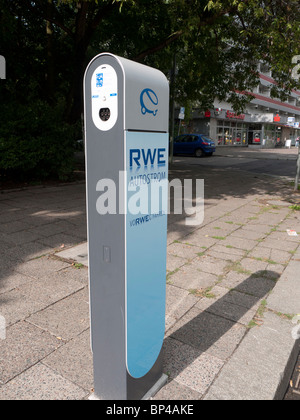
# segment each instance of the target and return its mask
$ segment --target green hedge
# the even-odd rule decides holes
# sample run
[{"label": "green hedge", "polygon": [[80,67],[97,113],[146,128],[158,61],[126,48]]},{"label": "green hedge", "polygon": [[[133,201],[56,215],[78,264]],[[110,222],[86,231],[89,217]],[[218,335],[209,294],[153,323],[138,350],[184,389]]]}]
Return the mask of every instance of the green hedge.
[{"label": "green hedge", "polygon": [[37,101],[29,105],[21,105],[17,103],[2,104],[0,116],[0,173],[2,177],[9,178],[20,181],[37,180],[42,180],[48,178],[54,178],[62,180],[68,180],[73,172],[74,166],[74,142],[78,133],[78,127],[70,126],[63,122],[62,110],[62,106],[53,107],[42,101]]}]

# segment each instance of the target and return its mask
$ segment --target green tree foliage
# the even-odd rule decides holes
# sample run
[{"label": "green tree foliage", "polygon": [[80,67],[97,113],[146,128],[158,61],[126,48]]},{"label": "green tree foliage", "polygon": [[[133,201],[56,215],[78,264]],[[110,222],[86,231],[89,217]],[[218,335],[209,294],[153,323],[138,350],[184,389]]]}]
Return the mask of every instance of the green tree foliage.
[{"label": "green tree foliage", "polygon": [[[170,78],[175,56],[177,64],[175,98],[182,105],[196,104],[203,109],[210,107],[217,96],[221,100],[229,100],[236,111],[240,111],[251,96],[247,95],[258,83],[257,62],[261,61],[270,66],[277,82],[272,91],[273,96],[283,99],[293,89],[300,88],[299,81],[292,77],[292,58],[300,53],[300,8],[298,0],[192,0],[4,0],[0,0],[0,53],[7,59],[7,80],[0,82],[1,109],[6,121],[15,121],[15,116],[10,115],[9,111],[25,109],[30,103],[38,104],[40,114],[47,114],[57,130],[62,129],[62,135],[66,135],[64,123],[78,124],[82,110],[82,81],[85,68],[91,58],[101,52],[108,51],[159,68]],[[1,121],[0,134],[2,153],[10,133],[3,129]],[[29,122],[26,126],[29,142],[31,126]],[[40,136],[46,135],[41,123]],[[47,136],[51,136],[51,130],[49,126]],[[55,122],[50,114],[55,115]],[[68,137],[72,142],[72,134]]]}]

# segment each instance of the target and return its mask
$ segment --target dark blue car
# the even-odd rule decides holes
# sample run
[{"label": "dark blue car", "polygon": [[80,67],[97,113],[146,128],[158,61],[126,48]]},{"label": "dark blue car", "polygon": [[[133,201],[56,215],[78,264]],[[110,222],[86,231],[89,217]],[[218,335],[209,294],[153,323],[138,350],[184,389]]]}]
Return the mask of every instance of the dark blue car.
[{"label": "dark blue car", "polygon": [[214,141],[208,137],[204,135],[200,134],[183,134],[174,139],[174,149],[173,154],[175,155],[180,154],[193,155],[197,157],[211,156],[216,150]]}]

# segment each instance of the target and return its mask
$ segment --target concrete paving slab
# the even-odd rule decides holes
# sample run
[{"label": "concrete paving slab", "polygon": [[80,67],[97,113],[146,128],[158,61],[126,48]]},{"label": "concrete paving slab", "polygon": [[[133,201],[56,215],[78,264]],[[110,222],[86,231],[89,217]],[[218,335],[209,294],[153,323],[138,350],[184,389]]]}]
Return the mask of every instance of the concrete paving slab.
[{"label": "concrete paving slab", "polygon": [[79,282],[80,283],[85,286],[88,286],[88,268],[80,263],[73,263],[72,265],[64,269],[59,271],[55,276],[62,284],[70,282],[74,284],[73,292],[74,292],[80,289],[76,287]]},{"label": "concrete paving slab", "polygon": [[[26,273],[30,273],[29,267],[32,268],[32,274],[36,277],[28,277],[26,274],[15,272],[8,273],[0,282],[3,287],[0,288],[0,301],[1,315],[5,316],[7,325],[11,325],[18,321],[23,320],[35,313],[44,309],[54,303],[69,296],[85,287],[87,283],[87,272],[84,279],[81,272],[59,261],[51,260],[47,263],[41,259],[30,262],[28,268],[27,263],[18,267],[22,272],[22,268]],[[61,271],[54,271],[60,267]],[[45,264],[48,266],[44,269]],[[38,262],[40,266],[38,269]]]},{"label": "concrete paving slab", "polygon": [[[261,233],[262,234],[261,236],[267,235],[271,230],[273,226],[272,225],[264,224],[261,225],[256,223],[251,223],[249,222],[240,228],[244,231],[249,231]],[[247,235],[247,233],[244,234]]]},{"label": "concrete paving slab", "polygon": [[279,264],[287,264],[290,260],[292,256],[293,255],[289,252],[265,247],[259,245],[253,249],[249,254],[249,257],[251,257],[264,260],[265,261],[271,261],[275,262]]},{"label": "concrete paving slab", "polygon": [[235,322],[248,326],[250,322],[254,317],[257,311],[259,305],[256,298],[236,291],[229,291],[226,289],[219,286],[216,286],[209,291],[208,297],[204,297],[197,302],[195,306],[196,307],[203,311],[205,310],[210,313],[220,316]]},{"label": "concrete paving slab", "polygon": [[33,242],[26,243],[26,247],[21,245],[8,248],[5,247],[0,257],[1,261],[1,267],[6,266],[11,269],[16,269],[19,264],[28,261],[53,253],[53,249],[49,246],[43,245],[37,241]]},{"label": "concrete paving slab", "polygon": [[169,379],[168,383],[151,399],[154,400],[168,400],[179,401],[198,400],[201,398],[201,394],[198,392],[193,390],[189,387],[185,386],[181,384],[175,380]]},{"label": "concrete paving slab", "polygon": [[164,344],[165,360],[164,370],[168,373],[170,378],[174,379],[182,386],[190,388],[192,391],[197,392],[202,395],[206,392],[209,387],[222,367],[224,362],[218,358],[198,350],[190,346],[172,338],[167,338]]},{"label": "concrete paving slab", "polygon": [[259,276],[252,275],[245,278],[246,274],[233,273],[229,273],[223,281],[222,280],[222,285],[229,288],[233,288],[238,291],[255,296],[259,299],[264,299],[271,291],[275,286],[276,283],[274,279],[276,275],[278,280],[278,275],[274,274],[271,271],[266,274],[270,277],[258,275]]},{"label": "concrete paving slab", "polygon": [[180,270],[168,277],[168,283],[187,290],[196,289],[205,289],[214,286],[218,280],[217,276],[213,274],[205,272],[202,272],[198,269],[190,264],[185,264]]},{"label": "concrete paving slab", "polygon": [[236,256],[241,259],[242,257],[246,255],[246,251],[235,248],[231,246],[225,246],[221,245],[221,242],[218,243],[210,248],[209,251],[212,251],[216,253],[225,254],[225,253],[229,255],[230,257],[235,256]]},{"label": "concrete paving slab", "polygon": [[21,274],[15,271],[11,271],[13,272],[10,272],[2,278],[0,278],[0,294],[9,292],[27,283],[29,283],[33,281],[32,277],[29,277],[24,274]]},{"label": "concrete paving slab", "polygon": [[286,230],[282,232],[278,231],[273,232],[267,237],[272,240],[286,241],[290,241],[295,242],[299,245],[300,241],[300,237],[298,236],[289,236]]},{"label": "concrete paving slab", "polygon": [[196,308],[193,308],[180,319],[174,327],[169,330],[168,335],[173,338],[183,343],[188,344],[202,352],[205,352],[224,361],[231,356],[242,339],[246,331],[245,327],[241,325],[224,318]]},{"label": "concrete paving slab", "polygon": [[286,240],[286,241],[279,240],[267,238],[260,242],[261,247],[262,246],[268,248],[280,250],[284,251],[291,252],[295,251],[299,245],[299,243]]},{"label": "concrete paving slab", "polygon": [[[261,234],[263,233],[248,230],[247,233],[247,238],[254,240],[264,239],[264,234]],[[232,233],[231,232],[231,237],[244,238],[245,238],[245,231],[240,228]]]},{"label": "concrete paving slab", "polygon": [[41,363],[39,363],[27,370],[7,384],[1,387],[0,396],[0,400],[80,400],[88,398],[88,392],[77,386]]},{"label": "concrete paving slab", "polygon": [[216,258],[230,262],[236,262],[240,261],[241,257],[242,256],[237,255],[232,253],[233,254],[223,252],[215,251],[211,248],[206,253],[206,255],[211,257]]},{"label": "concrete paving slab", "polygon": [[83,389],[88,390],[92,393],[93,383],[93,365],[92,354],[90,346],[90,330],[88,329],[71,340],[43,359],[43,364],[47,366],[65,378]]},{"label": "concrete paving slab", "polygon": [[229,235],[231,236],[227,236],[223,242],[222,240],[222,245],[225,246],[232,246],[232,247],[248,251],[252,250],[257,244],[257,242],[253,240],[250,239],[240,238],[233,236]]},{"label": "concrete paving slab", "polygon": [[188,291],[178,287],[168,284],[167,283],[166,296],[166,332],[170,328],[187,312],[198,302],[199,298],[197,298],[192,294]]},{"label": "concrete paving slab", "polygon": [[85,242],[78,245],[62,251],[56,253],[56,256],[65,259],[78,262],[86,266],[88,266],[88,247],[87,242]]},{"label": "concrete paving slab", "polygon": [[172,254],[167,253],[167,271],[168,273],[172,273],[176,270],[184,265],[189,261],[185,259],[174,255]]},{"label": "concrete paving slab", "polygon": [[[24,321],[7,328],[5,340],[0,340],[0,382],[4,384],[35,364],[54,351],[61,345],[61,341],[52,335]],[[3,391],[2,387],[0,393],[0,399]]]},{"label": "concrete paving slab", "polygon": [[276,397],[278,388],[281,382],[293,348],[296,344],[291,335],[291,322],[276,315],[270,312],[264,313],[264,321],[262,326],[252,328],[241,343],[239,347],[239,351],[235,353],[224,367],[216,380],[206,395],[205,400],[272,400]]},{"label": "concrete paving slab", "polygon": [[300,314],[300,279],[299,275],[300,271],[300,261],[291,261],[289,265],[281,276],[280,281],[276,285],[273,291],[270,295],[268,299],[268,308],[286,314],[293,314],[295,315]]},{"label": "concrete paving slab", "polygon": [[33,278],[46,280],[60,270],[67,268],[69,264],[46,256],[41,258],[29,261],[22,264],[17,267],[17,271],[22,274],[24,274]]},{"label": "concrete paving slab", "polygon": [[203,255],[198,257],[197,257],[192,261],[191,266],[194,269],[196,269],[200,271],[200,272],[204,272],[218,276],[225,274],[227,266],[228,266],[228,262],[221,259],[211,257],[207,255]]},{"label": "concrete paving slab", "polygon": [[44,245],[46,245],[56,249],[59,249],[63,247],[68,247],[76,245],[82,242],[82,238],[75,236],[77,235],[72,235],[64,233],[60,233],[52,236],[39,238],[38,242]]},{"label": "concrete paving slab", "polygon": [[251,274],[255,273],[259,274],[261,272],[266,270],[268,265],[269,264],[265,261],[261,261],[256,259],[248,258],[243,258],[245,259],[241,259],[239,265],[237,269],[241,269],[241,271],[249,272]]},{"label": "concrete paving slab", "polygon": [[0,295],[0,299],[1,315],[5,318],[7,327],[8,326],[12,325],[19,321],[23,320],[27,318],[31,315],[45,308],[45,303],[40,300],[36,301],[34,298],[36,295],[35,286],[31,283],[28,284],[30,285],[26,284],[20,287]]},{"label": "concrete paving slab", "polygon": [[184,242],[193,245],[200,247],[201,249],[208,248],[209,248],[217,243],[219,241],[216,239],[214,239],[204,235],[201,230],[197,230],[187,236],[184,237]]},{"label": "concrete paving slab", "polygon": [[88,290],[87,287],[83,289],[39,312],[29,317],[27,321],[48,332],[57,337],[60,337],[65,340],[69,340],[75,337],[82,332],[89,328],[90,323],[89,320],[89,299]]},{"label": "concrete paving slab", "polygon": [[191,260],[195,258],[199,253],[203,252],[203,248],[192,245],[188,245],[187,243],[177,242],[176,242],[168,246],[168,251],[167,249],[168,254],[170,254],[183,258],[187,260]]}]

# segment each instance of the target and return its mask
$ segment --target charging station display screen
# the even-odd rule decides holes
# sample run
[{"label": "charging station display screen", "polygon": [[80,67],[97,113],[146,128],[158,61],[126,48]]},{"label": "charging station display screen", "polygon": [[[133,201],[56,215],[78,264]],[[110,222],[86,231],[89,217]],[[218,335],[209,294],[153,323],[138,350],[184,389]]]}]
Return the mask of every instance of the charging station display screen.
[{"label": "charging station display screen", "polygon": [[126,326],[127,348],[127,368],[130,375],[135,378],[141,378],[149,372],[157,360],[163,345],[165,330],[166,272],[167,218],[168,194],[168,134],[162,133],[136,132],[126,132],[127,205],[126,226]]},{"label": "charging station display screen", "polygon": [[91,80],[92,104],[92,115],[93,121],[97,128],[102,131],[110,131],[116,123],[118,116],[118,81],[116,71],[112,66],[105,64],[97,68],[94,73]]}]

